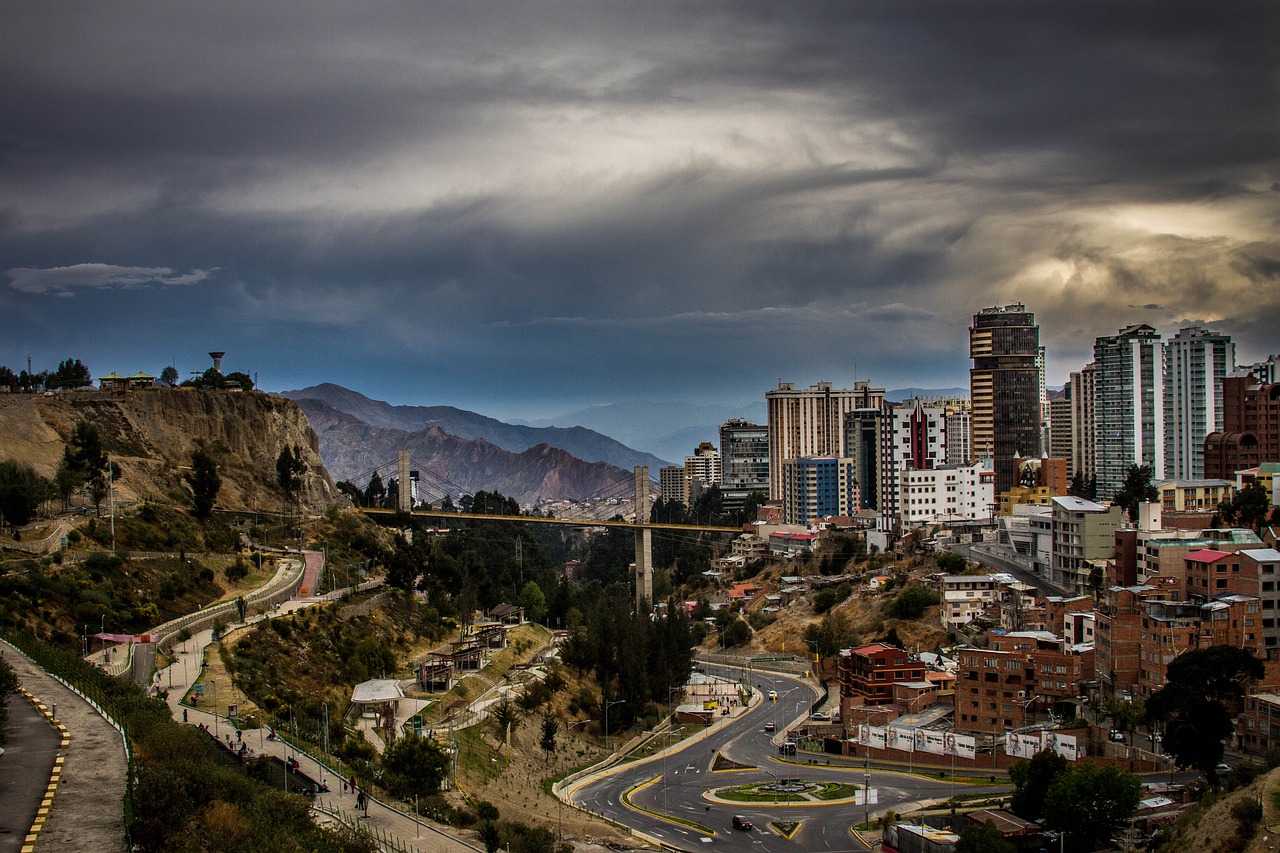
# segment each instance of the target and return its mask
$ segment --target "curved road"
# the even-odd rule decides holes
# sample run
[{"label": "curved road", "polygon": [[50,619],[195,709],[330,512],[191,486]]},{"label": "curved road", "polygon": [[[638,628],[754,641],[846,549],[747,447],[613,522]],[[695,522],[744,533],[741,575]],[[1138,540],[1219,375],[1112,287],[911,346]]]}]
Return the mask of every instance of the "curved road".
[{"label": "curved road", "polygon": [[[809,782],[838,781],[863,786],[864,768],[837,758],[831,766],[807,764],[808,758],[779,761],[775,734],[764,731],[765,724],[774,720],[779,733],[805,716],[819,694],[813,684],[779,674],[754,671],[751,680],[764,691],[777,690],[778,703],[764,699],[734,719],[673,746],[651,758],[622,765],[578,783],[564,793],[571,804],[606,817],[673,848],[692,851],[717,845],[764,851],[862,851],[870,849],[851,832],[851,827],[862,820],[864,807],[848,802],[826,805],[723,804],[703,797],[712,788],[797,777]],[[968,793],[1007,791],[1009,786],[963,787],[902,772],[870,768],[870,783],[876,798],[867,809],[871,814],[924,800],[945,799],[959,790]],[[792,839],[785,839],[767,826],[775,820],[795,820],[802,824]],[[717,752],[751,770],[711,772]],[[713,828],[713,836],[656,815],[669,815]],[[747,815],[756,827],[749,831],[734,830],[731,823],[733,814]],[[622,796],[634,788],[629,800],[644,811],[623,805]]]}]

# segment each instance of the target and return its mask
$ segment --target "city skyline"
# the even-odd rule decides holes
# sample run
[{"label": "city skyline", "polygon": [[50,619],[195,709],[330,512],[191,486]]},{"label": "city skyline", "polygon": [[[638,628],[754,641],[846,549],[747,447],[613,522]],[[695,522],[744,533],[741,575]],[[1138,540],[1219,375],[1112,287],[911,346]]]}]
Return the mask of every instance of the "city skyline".
[{"label": "city skyline", "polygon": [[778,385],[966,387],[968,324],[980,309],[1019,301],[1037,316],[1051,388],[1091,361],[1095,339],[1144,322],[1168,337],[1190,323],[1232,336],[1240,364],[1272,355],[1280,313],[1280,182],[1269,3],[1209,9],[1191,3],[898,4],[795,8],[782,15],[738,4],[528,4],[494,11],[470,4],[383,4],[373,12],[344,4],[127,4],[109,9],[16,2],[2,34],[6,128],[0,139],[0,365],[48,367],[77,356],[95,373],[204,369],[208,350],[227,350],[226,369],[257,373],[268,391],[332,381],[393,403],[452,405],[509,420],[533,420],[600,403],[651,399],[744,405]]}]

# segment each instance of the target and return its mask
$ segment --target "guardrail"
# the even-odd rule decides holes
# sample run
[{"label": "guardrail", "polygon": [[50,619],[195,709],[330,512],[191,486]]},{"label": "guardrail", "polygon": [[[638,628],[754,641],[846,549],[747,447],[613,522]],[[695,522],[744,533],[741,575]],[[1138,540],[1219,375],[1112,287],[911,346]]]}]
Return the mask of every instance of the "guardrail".
[{"label": "guardrail", "polygon": [[[236,599],[216,604],[197,612],[168,622],[156,627],[153,632],[157,637],[156,648],[167,654],[171,652],[174,639],[184,628],[193,634],[232,614],[239,617]],[[305,569],[305,559],[300,557],[295,566],[288,571],[280,585],[245,596],[246,604],[245,614],[266,612],[271,607],[292,597],[300,587]]]}]

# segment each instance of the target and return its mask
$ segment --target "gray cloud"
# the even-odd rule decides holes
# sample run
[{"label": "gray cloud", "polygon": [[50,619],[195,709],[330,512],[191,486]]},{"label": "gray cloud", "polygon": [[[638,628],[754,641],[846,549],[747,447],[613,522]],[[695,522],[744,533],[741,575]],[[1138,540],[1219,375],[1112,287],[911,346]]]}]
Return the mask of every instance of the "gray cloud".
[{"label": "gray cloud", "polygon": [[153,285],[191,285],[206,280],[212,273],[204,270],[196,270],[183,274],[166,267],[127,267],[101,263],[81,263],[68,266],[43,269],[17,267],[5,271],[10,279],[10,287],[23,293],[71,296],[78,290],[113,288],[135,288]]},{"label": "gray cloud", "polygon": [[[203,328],[286,382],[336,379],[357,358],[388,396],[405,401],[518,407],[649,397],[756,399],[782,375],[800,383],[858,375],[886,385],[962,384],[968,366],[965,325],[981,306],[1021,299],[1039,315],[1055,379],[1084,363],[1095,337],[1139,319],[1165,328],[1193,315],[1237,335],[1243,357],[1273,348],[1274,330],[1258,320],[1280,314],[1280,259],[1273,3],[1110,2],[818,3],[778,10],[739,3],[385,3],[142,3],[106,9],[30,1],[12,7],[0,39],[0,183],[0,266],[13,280],[0,294],[0,338],[23,348],[99,347],[112,361],[124,343],[89,343],[89,325],[127,303],[131,320],[171,352],[190,340],[174,316],[200,316]],[[124,288],[203,276],[200,288],[149,288],[144,301]],[[73,293],[54,323],[41,296]]]}]

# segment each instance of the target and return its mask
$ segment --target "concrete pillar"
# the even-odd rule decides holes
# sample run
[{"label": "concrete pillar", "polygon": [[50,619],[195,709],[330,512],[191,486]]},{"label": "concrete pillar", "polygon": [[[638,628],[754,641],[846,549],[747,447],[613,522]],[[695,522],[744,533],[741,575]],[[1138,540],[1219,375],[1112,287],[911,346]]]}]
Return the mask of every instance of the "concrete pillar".
[{"label": "concrete pillar", "polygon": [[[636,602],[637,611],[644,606],[652,606],[653,590],[652,549],[651,530],[645,528],[635,530]],[[635,486],[635,520],[637,524],[647,523],[650,519],[648,466],[638,466],[634,468]]]},{"label": "concrete pillar", "polygon": [[398,455],[398,484],[397,509],[404,511],[409,511],[411,507],[410,460],[410,454],[408,450],[399,450]]}]

